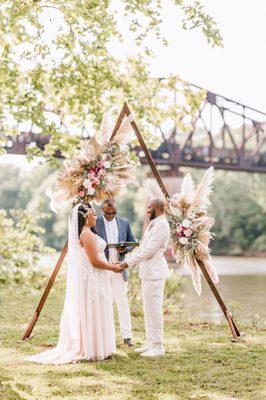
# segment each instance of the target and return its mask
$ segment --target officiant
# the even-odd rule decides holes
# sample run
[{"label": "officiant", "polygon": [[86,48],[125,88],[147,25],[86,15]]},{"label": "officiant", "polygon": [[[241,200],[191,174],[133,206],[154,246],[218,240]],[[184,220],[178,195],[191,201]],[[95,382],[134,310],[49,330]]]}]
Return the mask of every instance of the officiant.
[{"label": "officiant", "polygon": [[[114,243],[131,242],[135,242],[136,240],[132,232],[129,221],[117,215],[117,206],[115,200],[111,199],[107,199],[102,204],[102,215],[97,218],[96,229],[97,234],[109,244]],[[114,301],[117,307],[121,334],[125,345],[133,346],[132,339],[132,328],[129,304],[128,299],[128,272],[126,268],[120,273],[116,273],[110,272],[111,284]],[[132,250],[132,247],[119,247],[115,248],[106,248],[105,253],[107,260],[112,263],[115,263],[124,259],[126,254]]]}]

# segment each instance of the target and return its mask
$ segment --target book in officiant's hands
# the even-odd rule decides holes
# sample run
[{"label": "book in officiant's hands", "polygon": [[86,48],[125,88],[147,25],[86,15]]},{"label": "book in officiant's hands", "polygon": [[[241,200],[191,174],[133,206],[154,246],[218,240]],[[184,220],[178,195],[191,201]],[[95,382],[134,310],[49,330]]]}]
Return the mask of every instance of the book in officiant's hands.
[{"label": "book in officiant's hands", "polygon": [[139,246],[139,242],[122,242],[118,243],[113,243],[107,244],[107,248],[110,249],[108,248],[113,248],[117,249],[118,248],[135,247]]}]

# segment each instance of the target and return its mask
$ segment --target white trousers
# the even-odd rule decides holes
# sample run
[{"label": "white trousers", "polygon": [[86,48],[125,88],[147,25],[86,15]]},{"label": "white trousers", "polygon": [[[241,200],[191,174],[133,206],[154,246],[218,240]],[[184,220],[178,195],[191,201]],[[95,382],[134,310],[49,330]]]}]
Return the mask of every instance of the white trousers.
[{"label": "white trousers", "polygon": [[163,349],[163,296],[165,283],[165,279],[155,280],[146,280],[142,279],[142,287],[143,305],[145,325],[146,338],[146,342],[149,348],[158,349]]},{"label": "white trousers", "polygon": [[120,328],[121,335],[123,339],[132,338],[132,329],[130,311],[127,294],[128,288],[127,281],[124,280],[122,273],[111,273],[111,288],[112,286],[113,299],[117,307],[119,320]]}]

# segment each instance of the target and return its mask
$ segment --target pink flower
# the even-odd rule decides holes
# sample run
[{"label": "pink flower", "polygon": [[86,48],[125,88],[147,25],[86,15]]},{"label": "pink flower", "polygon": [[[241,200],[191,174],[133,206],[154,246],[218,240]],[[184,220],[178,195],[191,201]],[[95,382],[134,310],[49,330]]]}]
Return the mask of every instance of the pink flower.
[{"label": "pink flower", "polygon": [[192,234],[192,230],[190,229],[186,229],[185,231],[184,229],[184,234],[186,237],[190,237]]},{"label": "pink flower", "polygon": [[182,232],[177,232],[176,236],[179,238],[184,236],[183,235]]},{"label": "pink flower", "polygon": [[95,175],[95,173],[89,172],[87,176],[88,179],[93,179]]},{"label": "pink flower", "polygon": [[104,164],[105,161],[104,160],[100,160],[97,164],[100,168],[102,168]]},{"label": "pink flower", "polygon": [[176,225],[177,232],[181,232],[183,228],[182,229],[182,225],[178,222]]},{"label": "pink flower", "polygon": [[102,177],[106,175],[106,171],[103,167],[102,170],[101,168],[98,174],[99,177]]},{"label": "pink flower", "polygon": [[84,197],[85,193],[82,189],[79,193],[80,198],[81,197]]}]

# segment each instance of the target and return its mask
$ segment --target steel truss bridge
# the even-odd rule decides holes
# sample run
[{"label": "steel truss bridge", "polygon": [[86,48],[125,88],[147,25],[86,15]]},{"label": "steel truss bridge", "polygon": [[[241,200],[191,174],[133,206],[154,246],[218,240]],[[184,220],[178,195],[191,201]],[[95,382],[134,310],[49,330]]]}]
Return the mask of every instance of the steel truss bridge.
[{"label": "steel truss bridge", "polygon": [[[156,150],[151,152],[155,162],[160,167],[162,174],[170,176],[177,176],[179,166],[206,168],[212,165],[219,169],[262,173],[266,173],[266,113],[257,110],[207,90],[206,95],[195,117],[191,122],[191,129],[185,133],[180,131],[176,125],[170,121],[156,127],[154,133],[161,138],[161,146]],[[15,137],[10,137],[6,149],[9,154],[25,154],[28,146],[34,144],[42,150],[49,141],[49,137],[29,132],[24,132]],[[142,163],[146,165],[147,161],[140,149],[136,149]],[[191,84],[191,88],[196,91],[203,89]]]}]

